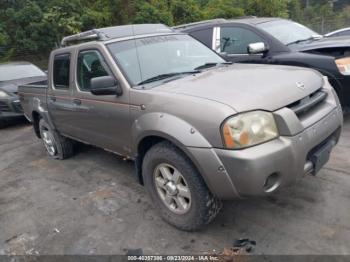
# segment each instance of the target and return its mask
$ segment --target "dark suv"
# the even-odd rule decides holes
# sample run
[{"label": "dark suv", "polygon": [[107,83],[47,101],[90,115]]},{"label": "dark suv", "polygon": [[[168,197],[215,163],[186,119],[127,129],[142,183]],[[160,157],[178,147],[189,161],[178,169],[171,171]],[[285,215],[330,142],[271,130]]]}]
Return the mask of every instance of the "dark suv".
[{"label": "dark suv", "polygon": [[350,108],[350,37],[343,37],[325,38],[308,28],[292,21],[278,18],[262,18],[251,17],[233,20],[218,19],[177,26],[175,29],[189,34],[217,52],[229,61],[243,63],[275,64],[299,66],[315,69],[329,78],[330,82],[337,92],[343,106]]}]

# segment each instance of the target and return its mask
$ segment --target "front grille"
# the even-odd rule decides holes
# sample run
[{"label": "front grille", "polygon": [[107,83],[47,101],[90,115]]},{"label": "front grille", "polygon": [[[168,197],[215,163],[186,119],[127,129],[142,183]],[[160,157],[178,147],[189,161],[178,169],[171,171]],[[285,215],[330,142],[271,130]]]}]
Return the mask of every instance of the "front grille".
[{"label": "front grille", "polygon": [[9,106],[8,107],[7,103],[3,102],[0,101],[0,111],[3,112],[10,112],[11,110]]},{"label": "front grille", "polygon": [[320,89],[315,92],[304,98],[287,106],[289,108],[294,111],[297,116],[300,116],[306,113],[314,108],[321,103],[326,99],[328,94],[321,89]]}]

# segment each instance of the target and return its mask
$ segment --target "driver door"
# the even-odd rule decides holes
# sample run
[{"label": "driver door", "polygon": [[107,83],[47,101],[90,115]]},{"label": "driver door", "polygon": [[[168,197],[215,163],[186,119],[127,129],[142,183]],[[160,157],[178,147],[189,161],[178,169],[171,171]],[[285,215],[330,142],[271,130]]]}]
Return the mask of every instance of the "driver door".
[{"label": "driver door", "polygon": [[122,86],[123,92],[122,96],[112,95],[94,95],[90,92],[91,88],[91,79],[104,76],[111,76],[115,78],[119,85],[118,77],[111,70],[115,65],[108,64],[104,58],[104,50],[94,49],[85,49],[79,51],[76,55],[76,71],[74,85],[75,85],[73,97],[73,101],[75,108],[74,112],[75,128],[75,136],[83,141],[123,155],[128,155],[131,138],[129,115],[129,102],[128,89]]}]

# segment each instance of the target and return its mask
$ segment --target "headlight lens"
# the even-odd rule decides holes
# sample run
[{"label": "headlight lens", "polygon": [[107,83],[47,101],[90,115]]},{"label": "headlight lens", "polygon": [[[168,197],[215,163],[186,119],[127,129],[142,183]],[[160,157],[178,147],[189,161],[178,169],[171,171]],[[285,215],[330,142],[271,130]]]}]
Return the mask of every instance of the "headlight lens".
[{"label": "headlight lens", "polygon": [[0,90],[0,98],[10,97],[9,96],[6,92]]},{"label": "headlight lens", "polygon": [[222,132],[226,148],[231,149],[240,149],[252,146],[266,142],[276,138],[279,136],[275,120],[272,114],[268,112],[262,111],[255,111],[251,112],[245,113],[230,118],[224,123]]},{"label": "headlight lens", "polygon": [[335,61],[338,68],[340,72],[344,75],[350,75],[350,57],[346,58],[338,59]]}]

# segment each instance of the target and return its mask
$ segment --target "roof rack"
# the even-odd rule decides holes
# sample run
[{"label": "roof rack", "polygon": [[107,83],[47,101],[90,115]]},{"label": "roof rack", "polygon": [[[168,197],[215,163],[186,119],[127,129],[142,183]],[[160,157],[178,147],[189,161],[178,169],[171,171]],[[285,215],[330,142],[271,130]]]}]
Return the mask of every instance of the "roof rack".
[{"label": "roof rack", "polygon": [[68,43],[73,42],[91,40],[104,40],[108,38],[103,34],[103,33],[96,29],[95,29],[88,31],[65,37],[62,39],[61,43],[61,47],[63,47],[67,46]]},{"label": "roof rack", "polygon": [[215,19],[207,20],[196,22],[185,24],[180,25],[172,27],[174,29],[186,28],[187,27],[199,25],[203,24],[212,23],[218,23],[227,21],[226,19],[222,18],[219,18]]},{"label": "roof rack", "polygon": [[242,16],[238,17],[235,17],[230,19],[230,20],[241,19],[247,19],[251,18],[254,19],[259,17],[256,16]]},{"label": "roof rack", "polygon": [[82,41],[87,41],[98,40],[103,41],[118,38],[128,37],[140,35],[151,34],[155,34],[170,33],[174,31],[172,29],[162,24],[137,24],[135,25],[126,25],[110,27],[95,29],[77,34],[69,36],[63,38],[61,42],[61,47],[64,47],[68,45],[68,43]]}]

